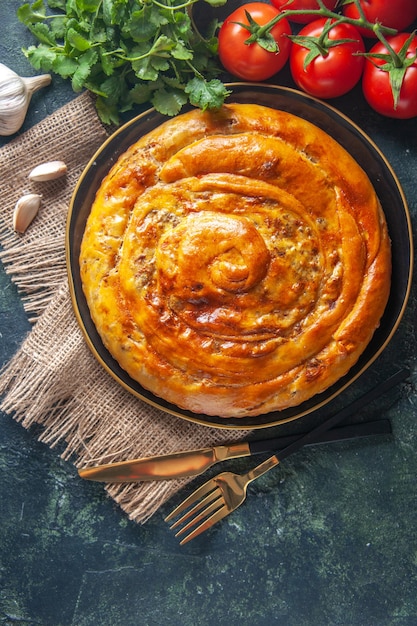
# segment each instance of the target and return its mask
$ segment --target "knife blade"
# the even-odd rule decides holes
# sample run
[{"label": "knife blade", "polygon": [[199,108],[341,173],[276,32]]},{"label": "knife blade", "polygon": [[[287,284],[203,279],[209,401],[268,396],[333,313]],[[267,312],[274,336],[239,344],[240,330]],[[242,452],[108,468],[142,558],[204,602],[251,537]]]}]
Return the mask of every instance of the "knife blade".
[{"label": "knife blade", "polygon": [[[303,435],[297,434],[255,441],[240,442],[194,450],[137,459],[81,469],[77,472],[81,478],[94,481],[115,483],[141,481],[164,480],[176,478],[196,476],[202,473],[218,462],[231,459],[284,449],[296,442]],[[375,435],[391,434],[392,430],[389,419],[382,419],[364,423],[358,423],[334,428],[326,431],[316,438],[311,440],[308,445],[315,445]]]}]

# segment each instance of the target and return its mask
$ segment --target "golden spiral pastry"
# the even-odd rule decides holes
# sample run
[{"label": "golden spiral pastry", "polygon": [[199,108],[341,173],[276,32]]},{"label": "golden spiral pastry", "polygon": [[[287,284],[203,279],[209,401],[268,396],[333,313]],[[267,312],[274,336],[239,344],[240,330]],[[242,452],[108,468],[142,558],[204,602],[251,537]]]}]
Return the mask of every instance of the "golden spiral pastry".
[{"label": "golden spiral pastry", "polygon": [[80,257],[83,286],[93,320],[105,346],[130,377],[161,398],[188,411],[224,417],[254,416],[295,406],[332,385],[349,370],[365,349],[380,321],[389,295],[391,262],[390,245],[384,216],[372,185],[363,170],[343,148],[319,128],[289,113],[251,104],[229,104],[216,113],[196,110],[171,119],[137,141],[122,155],[101,184],[87,222]]}]

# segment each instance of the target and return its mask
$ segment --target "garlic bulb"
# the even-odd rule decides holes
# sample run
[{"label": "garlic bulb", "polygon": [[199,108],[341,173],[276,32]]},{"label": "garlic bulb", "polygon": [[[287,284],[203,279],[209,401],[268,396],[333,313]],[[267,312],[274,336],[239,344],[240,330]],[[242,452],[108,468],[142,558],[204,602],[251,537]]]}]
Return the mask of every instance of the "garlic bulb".
[{"label": "garlic bulb", "polygon": [[22,125],[25,119],[32,95],[39,89],[51,83],[51,76],[47,74],[30,77],[21,77],[5,65],[0,62],[0,135],[5,136],[11,135],[18,131]]}]

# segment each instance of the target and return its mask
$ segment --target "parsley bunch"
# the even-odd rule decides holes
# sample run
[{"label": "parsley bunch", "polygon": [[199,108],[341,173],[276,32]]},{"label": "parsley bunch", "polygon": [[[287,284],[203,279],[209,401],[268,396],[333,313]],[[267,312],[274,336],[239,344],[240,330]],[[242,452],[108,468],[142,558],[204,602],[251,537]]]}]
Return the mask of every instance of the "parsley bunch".
[{"label": "parsley bunch", "polygon": [[[157,111],[170,116],[177,114],[187,102],[204,110],[220,108],[229,92],[218,78],[217,40],[214,36],[206,40],[194,29],[188,8],[198,0],[93,0],[38,0],[20,6],[17,13],[19,20],[28,27],[39,43],[22,50],[35,69],[56,74],[71,80],[73,91],[79,92],[86,88],[97,96],[96,105],[102,122],[118,124],[120,114],[130,110],[137,104],[151,103]],[[222,4],[227,0],[205,0],[214,5]]]}]

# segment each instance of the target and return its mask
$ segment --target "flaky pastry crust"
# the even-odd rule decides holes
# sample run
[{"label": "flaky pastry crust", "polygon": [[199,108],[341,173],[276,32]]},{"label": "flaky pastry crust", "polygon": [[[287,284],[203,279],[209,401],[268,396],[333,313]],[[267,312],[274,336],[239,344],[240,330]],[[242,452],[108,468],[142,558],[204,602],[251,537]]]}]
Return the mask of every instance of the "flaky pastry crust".
[{"label": "flaky pastry crust", "polygon": [[107,349],[129,376],[157,396],[187,411],[223,417],[254,416],[298,405],[332,385],[348,372],[367,346],[380,321],[390,292],[391,252],[385,219],[374,189],[364,171],[340,145],[319,128],[291,114],[258,105],[229,103],[216,113],[195,110],[169,120],[136,142],[121,156],[101,184],[86,225],[80,257],[82,283],[93,321]]}]

